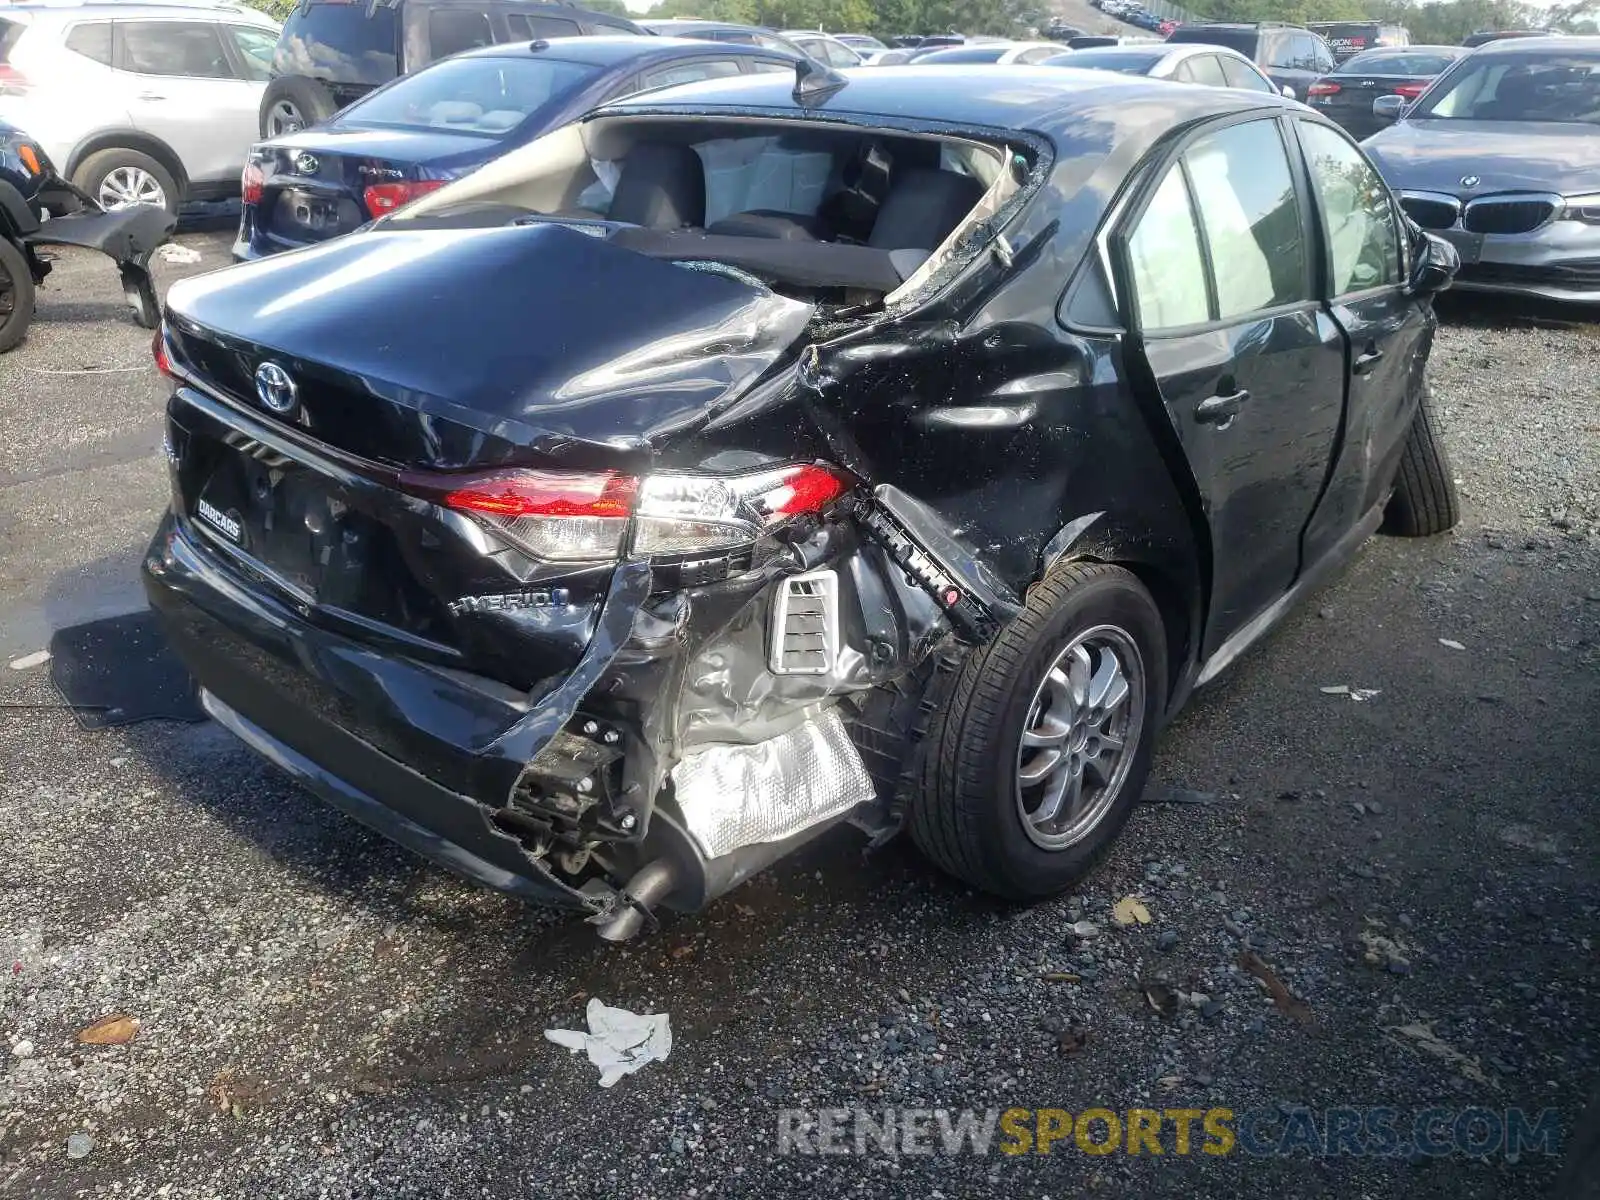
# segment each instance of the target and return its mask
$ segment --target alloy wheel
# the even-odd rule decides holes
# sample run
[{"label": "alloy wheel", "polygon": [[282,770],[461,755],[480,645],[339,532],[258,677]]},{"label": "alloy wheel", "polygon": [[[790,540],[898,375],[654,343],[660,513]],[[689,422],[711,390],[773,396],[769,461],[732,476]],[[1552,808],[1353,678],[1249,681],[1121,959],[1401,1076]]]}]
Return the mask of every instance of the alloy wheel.
[{"label": "alloy wheel", "polygon": [[1116,626],[1100,625],[1078,635],[1057,654],[1033,695],[1017,753],[1017,806],[1025,833],[1036,846],[1053,851],[1064,849],[1086,838],[1112,808],[1133,763],[1143,731],[1145,674],[1140,651],[1130,635]]},{"label": "alloy wheel", "polygon": [[166,207],[167,199],[160,183],[152,174],[137,166],[124,166],[113,169],[102,179],[97,192],[97,198],[102,208],[109,211],[121,209],[133,205],[142,204]]},{"label": "alloy wheel", "polygon": [[267,124],[268,137],[275,137],[303,129],[306,123],[304,117],[292,100],[280,99],[268,109]]}]

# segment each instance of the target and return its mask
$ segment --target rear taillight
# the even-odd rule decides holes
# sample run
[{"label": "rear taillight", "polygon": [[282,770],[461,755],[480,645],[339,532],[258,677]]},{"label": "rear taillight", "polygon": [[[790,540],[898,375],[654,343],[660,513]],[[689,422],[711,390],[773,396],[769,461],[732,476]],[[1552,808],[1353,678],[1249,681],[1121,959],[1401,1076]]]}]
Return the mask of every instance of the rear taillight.
[{"label": "rear taillight", "polygon": [[155,330],[152,341],[152,352],[155,365],[159,373],[175,380],[177,376],[173,369],[167,345],[166,327],[163,323]]},{"label": "rear taillight", "polygon": [[487,524],[537,558],[555,562],[597,562],[618,559],[624,552],[669,558],[742,548],[800,516],[819,512],[845,492],[846,481],[825,466],[806,464],[735,476],[660,474],[639,478],[608,472],[505,470],[470,476],[407,474],[399,479],[402,487]]},{"label": "rear taillight", "polygon": [[264,193],[265,175],[260,166],[251,162],[244,168],[241,178],[241,198],[243,205],[258,205]]},{"label": "rear taillight", "polygon": [[15,68],[0,63],[0,96],[24,94],[31,89],[32,85],[29,79]]},{"label": "rear taillight", "polygon": [[1338,94],[1342,89],[1339,83],[1325,81],[1320,81],[1310,84],[1307,93],[1308,97],[1327,96]]},{"label": "rear taillight", "polygon": [[369,214],[374,217],[379,217],[393,212],[415,200],[444,186],[446,180],[421,180],[378,184],[366,188],[362,194]]},{"label": "rear taillight", "polygon": [[1410,101],[1416,99],[1426,90],[1429,84],[1425,82],[1401,84],[1395,87],[1394,92]]}]

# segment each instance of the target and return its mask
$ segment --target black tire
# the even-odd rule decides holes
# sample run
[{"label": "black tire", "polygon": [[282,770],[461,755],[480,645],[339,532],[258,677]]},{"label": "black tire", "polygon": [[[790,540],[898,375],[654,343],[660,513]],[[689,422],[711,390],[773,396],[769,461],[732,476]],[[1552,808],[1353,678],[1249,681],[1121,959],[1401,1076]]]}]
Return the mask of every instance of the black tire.
[{"label": "black tire", "polygon": [[120,171],[143,172],[153,180],[161,195],[161,206],[174,216],[178,214],[183,198],[181,189],[171,171],[156,159],[142,152],[124,148],[108,148],[89,155],[73,173],[72,182],[102,204],[101,187],[109,177]]},{"label": "black tire", "polygon": [[291,111],[298,119],[298,128],[306,128],[319,123],[334,115],[339,108],[328,88],[319,81],[306,76],[286,75],[273,78],[264,91],[259,111],[259,127],[262,138],[271,138],[293,131],[279,120]]},{"label": "black tire", "polygon": [[[970,653],[948,699],[921,749],[917,790],[911,801],[910,826],[915,843],[939,868],[984,891],[1011,900],[1036,900],[1064,891],[1090,871],[1126,821],[1148,778],[1158,718],[1167,698],[1166,637],[1158,607],[1134,575],[1118,566],[1075,562],[1053,570],[1031,590],[1024,610],[993,642]],[[1118,629],[1136,649],[1142,694],[1139,726],[1126,769],[1105,813],[1077,840],[1057,850],[1038,846],[1025,828],[1018,775],[1021,738],[1037,693],[1058,654],[1083,633],[1104,627]]]},{"label": "black tire", "polygon": [[1440,534],[1454,527],[1460,520],[1459,503],[1448,455],[1446,451],[1429,389],[1425,387],[1407,438],[1396,477],[1394,492],[1385,513],[1384,531],[1398,536],[1423,537]]},{"label": "black tire", "polygon": [[11,350],[24,340],[34,312],[35,290],[31,269],[26,256],[4,234],[0,234],[0,354]]}]

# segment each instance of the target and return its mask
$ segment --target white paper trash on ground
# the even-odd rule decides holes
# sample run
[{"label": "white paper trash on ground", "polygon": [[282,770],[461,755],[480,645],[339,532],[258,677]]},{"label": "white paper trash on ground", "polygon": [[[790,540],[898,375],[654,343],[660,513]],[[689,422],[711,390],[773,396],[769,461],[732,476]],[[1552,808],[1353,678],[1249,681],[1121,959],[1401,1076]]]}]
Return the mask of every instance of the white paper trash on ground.
[{"label": "white paper trash on ground", "polygon": [[651,1062],[666,1059],[670,1053],[672,1041],[668,1014],[637,1014],[624,1009],[611,1007],[591,997],[586,1010],[589,1032],[560,1029],[546,1029],[545,1035],[547,1039],[574,1052],[585,1051],[591,1063],[600,1070],[600,1087],[608,1088],[624,1076],[634,1072]]},{"label": "white paper trash on ground", "polygon": [[157,253],[164,262],[174,264],[191,264],[201,262],[202,254],[191,247],[175,243],[168,243],[160,247]]}]

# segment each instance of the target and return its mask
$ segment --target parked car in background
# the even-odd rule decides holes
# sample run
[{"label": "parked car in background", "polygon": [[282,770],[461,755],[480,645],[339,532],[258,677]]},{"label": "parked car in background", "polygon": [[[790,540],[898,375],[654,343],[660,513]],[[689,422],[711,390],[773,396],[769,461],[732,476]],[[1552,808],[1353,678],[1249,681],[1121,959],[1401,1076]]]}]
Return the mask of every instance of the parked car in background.
[{"label": "parked car in background", "polygon": [[1412,106],[1399,96],[1382,97],[1373,103],[1380,115],[1404,117],[1363,143],[1414,222],[1451,240],[1461,256],[1460,286],[1468,289],[1528,294],[1556,300],[1600,303],[1600,38],[1570,37],[1495,41],[1454,62]]},{"label": "parked car in background", "polygon": [[1240,52],[1256,64],[1290,98],[1303,99],[1314,81],[1334,69],[1335,64],[1332,52],[1321,37],[1302,27],[1271,23],[1249,24],[1182,24],[1165,39],[1170,43],[1222,45]]},{"label": "parked car in background", "polygon": [[1064,44],[1068,38],[1082,36],[1086,31],[1059,19],[1055,19],[1046,23],[1040,30],[1041,35],[1047,40]]},{"label": "parked car in background", "polygon": [[601,34],[640,34],[641,28],[622,18],[543,0],[388,0],[382,3],[345,0],[300,0],[286,21],[272,60],[271,77],[257,115],[259,136],[272,137],[322,122],[340,109],[394,79],[457,52],[494,44]]},{"label": "parked car in background", "polygon": [[148,269],[149,257],[169,235],[177,220],[167,210],[150,205],[127,206],[115,211],[106,212],[60,177],[40,143],[24,132],[0,120],[0,354],[12,349],[24,339],[34,314],[35,289],[49,274],[53,264],[40,249],[47,246],[72,246],[98,251],[111,257],[117,265],[125,295],[141,325],[152,329],[160,322],[160,305]]},{"label": "parked car in background", "polygon": [[28,131],[64,175],[107,210],[134,203],[159,205],[175,215],[184,201],[222,198],[236,193],[278,35],[278,23],[251,9],[230,5],[150,5],[130,3],[89,3],[71,6],[21,5],[0,8],[0,119]]},{"label": "parked car in background", "polygon": [[912,60],[918,65],[1029,65],[1041,63],[1047,59],[1064,53],[1067,48],[1062,44],[1050,42],[996,42],[941,49],[918,56]]},{"label": "parked car in background", "polygon": [[1075,50],[1045,60],[1045,65],[1109,71],[1214,87],[1228,87],[1277,94],[1279,88],[1245,56],[1226,47],[1203,45],[1170,45],[1158,43],[1145,46],[1130,45]]},{"label": "parked car in background", "polygon": [[684,18],[639,21],[641,28],[656,35],[706,40],[759,47],[804,57],[805,53],[788,38],[771,29],[705,20]]},{"label": "parked car in background", "polygon": [[[349,237],[172,284],[157,361],[176,382],[166,413],[173,496],[142,565],[148,596],[212,717],[290,775],[392,838],[482,882],[583,913],[607,939],[632,937],[657,909],[695,910],[844,820],[885,839],[904,827],[935,864],[970,885],[1019,902],[1060,894],[1093,868],[1136,808],[1165,722],[1353,554],[1382,521],[1402,535],[1438,534],[1457,520],[1452,476],[1426,389],[1435,291],[1449,283],[1454,251],[1404,224],[1385,184],[1343,130],[1280,96],[1039,67],[856,71],[842,84],[809,61],[803,71],[707,81],[599,109]],[[572,214],[574,198],[602,183],[614,168],[610,205]]]},{"label": "parked car in background", "polygon": [[864,56],[884,51],[889,48],[885,43],[873,36],[854,33],[838,33],[831,35],[837,40],[845,44]]},{"label": "parked car in background", "polygon": [[1336,62],[1341,63],[1356,55],[1373,49],[1405,47],[1411,45],[1409,32],[1405,26],[1375,22],[1308,22],[1306,27],[1324,38],[1334,55]]},{"label": "parked car in background", "polygon": [[864,54],[831,35],[814,31],[787,30],[782,33],[799,51],[820,62],[836,68],[844,68],[862,65],[865,59]]},{"label": "parked car in background", "polygon": [[638,92],[701,80],[768,70],[792,74],[803,56],[753,46],[657,36],[572,38],[532,43],[511,43],[463,53],[392,82],[351,105],[321,125],[268,140],[255,148],[242,180],[243,207],[234,258],[251,259],[324,241],[385,215],[606,102]]},{"label": "parked car in background", "polygon": [[1516,29],[1514,30],[1483,30],[1472,33],[1462,40],[1462,47],[1475,48],[1500,40],[1530,38],[1538,38],[1554,36],[1554,31],[1547,29]]},{"label": "parked car in background", "polygon": [[1305,101],[1359,137],[1367,137],[1390,123],[1373,115],[1373,102],[1383,95],[1399,95],[1407,101],[1415,101],[1440,73],[1471,51],[1461,47],[1441,46],[1412,46],[1407,48],[1370,50],[1348,59],[1333,72],[1312,83]]}]

